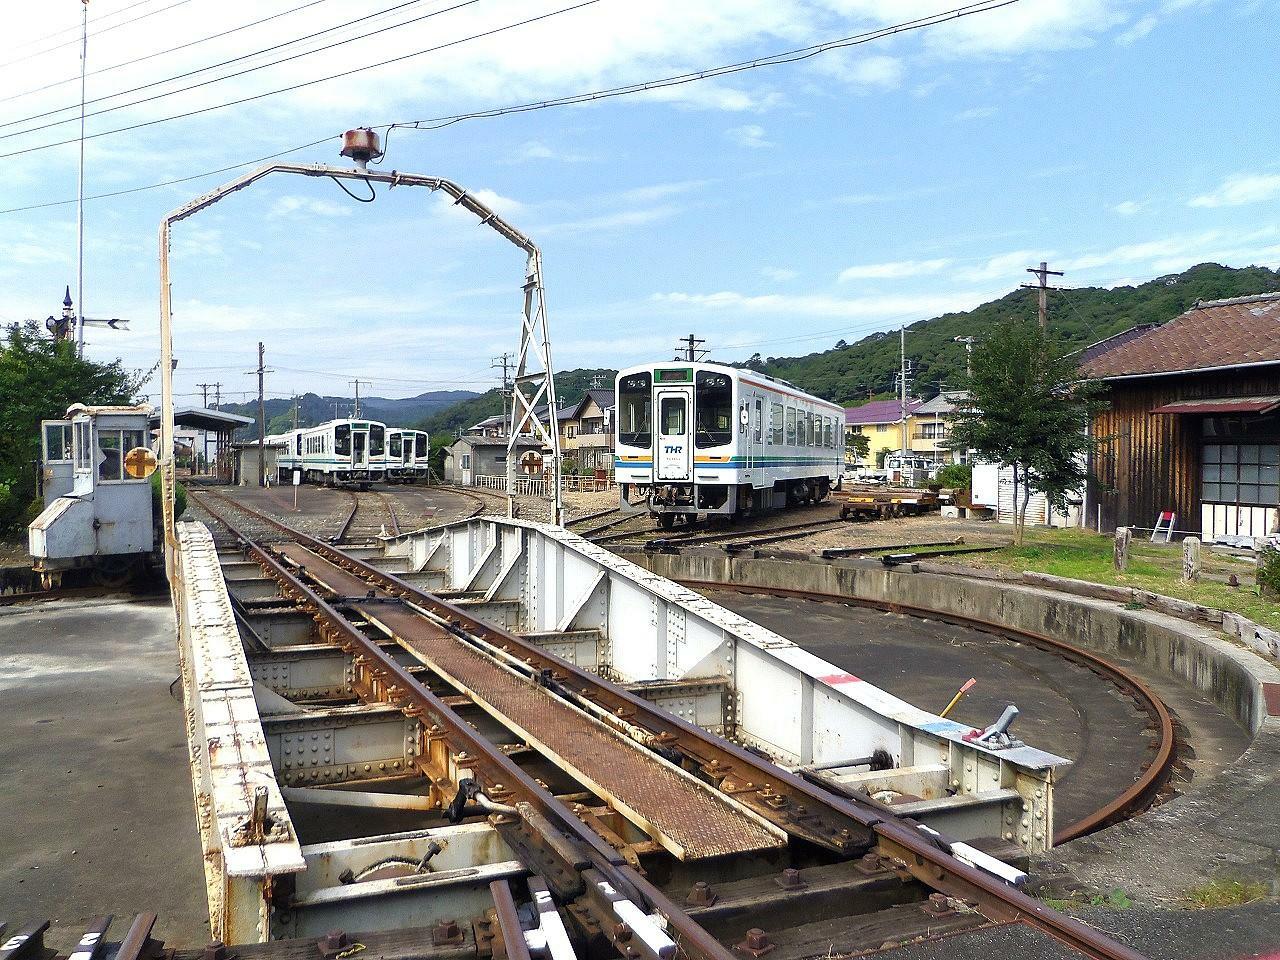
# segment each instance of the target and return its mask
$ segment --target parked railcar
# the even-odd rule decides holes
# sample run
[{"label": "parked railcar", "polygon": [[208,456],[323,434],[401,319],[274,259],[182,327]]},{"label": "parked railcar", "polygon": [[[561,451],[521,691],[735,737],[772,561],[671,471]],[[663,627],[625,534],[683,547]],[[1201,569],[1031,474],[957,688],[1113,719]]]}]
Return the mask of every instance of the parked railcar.
[{"label": "parked railcar", "polygon": [[676,361],[631,367],[619,373],[616,381],[615,472],[622,511],[648,511],[668,528],[679,514],[692,519],[700,514],[739,516],[822,500],[838,482],[843,462],[843,408],[805,393],[782,380],[718,364]]},{"label": "parked railcar", "polygon": [[363,489],[385,478],[385,454],[386,426],[378,421],[345,419],[331,421],[315,427],[303,428],[267,438],[284,445],[285,449],[277,459],[281,482],[289,482],[293,469],[301,470],[303,482],[327,485],[356,485]]},{"label": "parked railcar", "polygon": [[383,461],[386,477],[389,482],[413,483],[427,479],[430,447],[428,434],[423,431],[401,428],[388,428],[386,434],[386,451]]}]

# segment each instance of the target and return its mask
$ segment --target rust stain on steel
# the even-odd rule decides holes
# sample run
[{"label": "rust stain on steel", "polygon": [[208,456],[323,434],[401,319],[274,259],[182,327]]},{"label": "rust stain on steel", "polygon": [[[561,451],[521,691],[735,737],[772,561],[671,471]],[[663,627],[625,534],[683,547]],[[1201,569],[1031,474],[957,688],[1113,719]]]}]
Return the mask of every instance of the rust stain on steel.
[{"label": "rust stain on steel", "polygon": [[[480,705],[512,727],[536,748],[564,764],[574,775],[602,793],[627,816],[679,858],[693,860],[780,847],[786,844],[785,834],[748,814],[697,780],[501,665],[406,606],[357,602],[352,605],[365,619],[377,624],[446,679],[470,693]],[[308,575],[341,596],[361,596],[370,590],[369,584],[298,544],[284,544],[278,552],[306,568]]]}]

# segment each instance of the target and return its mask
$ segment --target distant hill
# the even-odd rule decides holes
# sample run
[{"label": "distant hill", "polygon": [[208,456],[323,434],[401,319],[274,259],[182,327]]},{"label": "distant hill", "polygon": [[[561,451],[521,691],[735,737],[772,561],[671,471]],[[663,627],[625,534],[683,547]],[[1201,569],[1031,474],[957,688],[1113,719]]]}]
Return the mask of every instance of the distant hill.
[{"label": "distant hill", "polygon": [[[360,397],[361,415],[396,426],[409,426],[436,412],[479,396],[473,391],[452,390],[427,392],[411,398],[396,399],[377,397]],[[299,398],[299,424],[314,425],[340,417],[350,416],[355,402],[351,397],[323,396],[308,392]],[[265,402],[268,434],[283,432],[293,426],[294,405],[292,399],[272,398]],[[237,431],[237,439],[257,438],[257,401],[248,403],[223,403],[221,409],[253,418],[254,424]]]},{"label": "distant hill", "polygon": [[[1050,330],[1070,348],[1084,346],[1141,323],[1164,323],[1188,309],[1197,300],[1212,300],[1280,290],[1280,272],[1261,267],[1232,268],[1206,263],[1135,286],[1078,288],[1049,294]],[[856,405],[871,397],[892,396],[894,378],[899,366],[899,339],[897,330],[873,334],[853,344],[838,342],[834,348],[800,357],[779,358],[755,356],[741,365],[785,379],[805,390],[846,405]],[[969,311],[952,313],[907,326],[906,355],[915,362],[914,392],[921,397],[933,396],[940,384],[959,385],[965,372],[964,346],[953,339],[958,336],[982,337],[997,321],[1011,317],[1036,318],[1037,294],[1023,288]]]},{"label": "distant hill", "polygon": [[[486,418],[503,413],[502,392],[496,388],[478,396],[475,396],[425,417],[416,426],[433,434],[454,433],[460,429],[465,429]],[[585,391],[597,383],[606,388],[612,389],[617,371],[612,369],[597,368],[593,369],[578,369],[557,372],[554,377],[558,406],[563,407],[578,403]]]}]

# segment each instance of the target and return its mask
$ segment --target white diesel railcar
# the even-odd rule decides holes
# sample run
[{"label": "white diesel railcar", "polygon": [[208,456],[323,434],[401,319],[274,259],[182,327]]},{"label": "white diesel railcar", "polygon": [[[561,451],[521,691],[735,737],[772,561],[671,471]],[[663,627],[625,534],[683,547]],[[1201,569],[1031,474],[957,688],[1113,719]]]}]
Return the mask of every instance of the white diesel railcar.
[{"label": "white diesel railcar", "polygon": [[327,485],[357,485],[364,489],[371,483],[384,480],[386,427],[380,422],[365,420],[346,419],[330,421],[315,427],[301,428],[267,438],[271,442],[284,447],[277,459],[281,482],[289,483],[292,471],[301,470],[303,482]]},{"label": "white diesel railcar", "polygon": [[716,514],[738,516],[824,499],[838,482],[843,464],[843,408],[798,390],[786,382],[751,371],[714,364],[676,361],[632,367],[619,373],[616,382],[615,472],[623,511],[650,511],[664,527],[672,526],[676,515]]},{"label": "white diesel railcar", "polygon": [[417,430],[388,427],[386,433],[386,453],[382,462],[387,480],[393,482],[414,483],[428,478],[430,445],[428,433]]}]

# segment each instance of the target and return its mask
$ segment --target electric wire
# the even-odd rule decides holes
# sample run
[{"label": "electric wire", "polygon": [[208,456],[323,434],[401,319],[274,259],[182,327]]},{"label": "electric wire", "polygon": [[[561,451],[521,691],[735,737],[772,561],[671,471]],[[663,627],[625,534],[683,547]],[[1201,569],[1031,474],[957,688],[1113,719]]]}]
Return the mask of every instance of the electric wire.
[{"label": "electric wire", "polygon": [[[87,76],[91,77],[133,65],[236,33],[329,1],[330,0],[309,0],[307,2],[272,15],[213,34],[200,37],[182,44],[88,72]],[[0,98],[0,103],[5,103],[77,81],[81,78],[77,75],[61,80],[52,82],[42,86]]]},{"label": "electric wire", "polygon": [[[98,36],[124,26],[132,24],[191,2],[191,0],[177,0],[167,6],[142,14],[137,17],[117,23],[94,32],[89,36]],[[79,37],[0,64],[1,69],[17,64],[71,45],[76,45],[82,41]]]},{"label": "electric wire", "polygon": [[[546,20],[596,4],[601,0],[581,0],[576,3],[552,11],[413,52],[326,76],[225,102],[208,106],[161,118],[144,121],[86,135],[86,141],[220,110],[360,73],[460,45]],[[80,138],[71,138],[0,154],[0,160],[78,142]],[[469,3],[478,0],[463,0]]]},{"label": "electric wire", "polygon": [[[77,33],[81,32],[81,26],[77,24],[22,42],[16,45],[17,49],[28,47],[41,42],[73,31]],[[155,0],[134,0],[136,1],[122,8],[99,15],[88,20],[90,24],[96,23],[119,15],[127,11],[154,1]]]},{"label": "electric wire", "polygon": [[[778,58],[785,57],[785,53],[739,63],[626,86],[610,88],[558,98],[500,108],[494,108],[427,121],[389,123],[374,125],[372,129],[386,131],[388,138],[394,129],[433,129],[419,125],[447,120],[451,124],[470,119],[480,119],[614,97],[656,89],[664,85],[693,82],[721,75],[720,71],[732,70],[737,72],[789,62]],[[919,29],[952,19],[991,11],[1020,1],[1003,0],[1003,2],[970,4],[937,14],[926,22],[910,21],[875,32],[876,36],[859,35],[800,49],[813,51],[809,56],[854,43],[856,37],[865,37],[859,43],[908,29]],[[249,166],[315,146],[336,138],[337,134],[285,150],[267,157],[233,164],[189,176],[87,197],[86,200],[99,200],[190,181]],[[111,131],[104,131],[90,136],[96,137],[152,125],[245,102],[235,101],[172,117],[152,120]],[[45,202],[0,210],[0,215],[22,212],[75,203],[75,199]],[[0,158],[63,145],[77,141],[69,140],[3,155]],[[264,94],[249,99],[258,99],[272,94]],[[287,89],[291,90],[309,84],[301,84]]]},{"label": "electric wire", "polygon": [[335,177],[330,177],[330,179],[341,188],[343,192],[356,201],[363,203],[373,203],[376,199],[376,191],[371,181],[366,181],[367,186],[370,188],[370,197],[361,197],[354,193],[339,179]]},{"label": "electric wire", "polygon": [[[395,24],[272,61],[161,93],[87,113],[86,117],[93,117],[152,102],[192,90],[282,64],[432,18],[477,3],[481,0],[462,0],[452,6]],[[190,77],[249,59],[322,36],[423,2],[423,0],[405,0],[395,5],[337,25],[255,51],[179,74],[87,100],[86,104],[95,104]],[[0,123],[0,129],[80,108],[77,103],[21,118]],[[70,117],[0,135],[0,139],[15,137],[75,121],[79,117]]]}]

